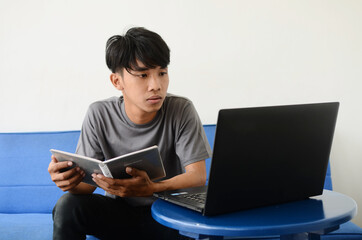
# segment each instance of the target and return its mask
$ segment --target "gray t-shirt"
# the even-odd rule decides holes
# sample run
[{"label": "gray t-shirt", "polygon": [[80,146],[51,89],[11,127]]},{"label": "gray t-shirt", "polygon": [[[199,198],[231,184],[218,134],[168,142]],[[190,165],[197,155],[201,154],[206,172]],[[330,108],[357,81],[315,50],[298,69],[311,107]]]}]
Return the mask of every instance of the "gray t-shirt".
[{"label": "gray t-shirt", "polygon": [[[154,145],[158,145],[165,169],[166,173],[165,179],[173,177],[185,171],[184,167],[192,163],[209,158],[211,154],[211,150],[202,125],[197,113],[191,101],[185,98],[168,94],[161,108],[154,119],[150,122],[142,125],[134,124],[127,116],[125,111],[123,97],[114,97],[93,103],[89,108],[83,123],[82,129],[77,148],[76,153],[101,160],[109,159]],[[148,205],[153,201],[149,198],[129,198],[131,203],[135,205]]]}]

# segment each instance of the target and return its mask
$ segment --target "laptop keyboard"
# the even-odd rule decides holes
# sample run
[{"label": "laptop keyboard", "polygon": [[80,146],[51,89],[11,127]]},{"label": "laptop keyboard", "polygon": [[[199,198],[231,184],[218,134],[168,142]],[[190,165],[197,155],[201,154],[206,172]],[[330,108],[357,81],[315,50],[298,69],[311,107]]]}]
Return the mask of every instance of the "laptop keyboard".
[{"label": "laptop keyboard", "polygon": [[194,201],[204,204],[206,199],[206,193],[195,193],[197,194],[191,194],[181,195],[179,196],[193,201]]}]

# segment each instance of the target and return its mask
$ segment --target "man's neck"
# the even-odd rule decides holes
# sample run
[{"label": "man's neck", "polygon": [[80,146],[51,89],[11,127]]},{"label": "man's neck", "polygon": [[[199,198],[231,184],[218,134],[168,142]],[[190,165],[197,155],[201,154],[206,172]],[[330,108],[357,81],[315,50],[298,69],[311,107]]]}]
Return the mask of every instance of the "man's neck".
[{"label": "man's neck", "polygon": [[150,113],[144,112],[138,109],[134,109],[127,107],[127,105],[125,102],[125,112],[127,116],[130,120],[132,122],[139,125],[146,124],[150,122],[156,117],[157,113],[158,112],[152,112]]}]

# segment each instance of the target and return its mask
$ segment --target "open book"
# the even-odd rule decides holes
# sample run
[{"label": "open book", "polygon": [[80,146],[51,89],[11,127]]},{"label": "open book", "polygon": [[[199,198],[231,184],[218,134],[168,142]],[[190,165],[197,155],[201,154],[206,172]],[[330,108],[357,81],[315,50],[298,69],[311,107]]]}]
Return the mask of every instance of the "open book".
[{"label": "open book", "polygon": [[127,174],[125,170],[127,166],[134,168],[145,171],[148,175],[151,180],[155,180],[166,176],[162,160],[161,159],[157,145],[137,151],[133,152],[114,158],[104,161],[102,161],[80,155],[57,150],[51,149],[50,151],[55,157],[58,161],[71,161],[75,164],[67,169],[69,169],[78,166],[85,172],[85,176],[82,181],[86,183],[97,187],[91,176],[94,173],[100,173],[107,177],[118,179],[130,178],[131,176]]}]

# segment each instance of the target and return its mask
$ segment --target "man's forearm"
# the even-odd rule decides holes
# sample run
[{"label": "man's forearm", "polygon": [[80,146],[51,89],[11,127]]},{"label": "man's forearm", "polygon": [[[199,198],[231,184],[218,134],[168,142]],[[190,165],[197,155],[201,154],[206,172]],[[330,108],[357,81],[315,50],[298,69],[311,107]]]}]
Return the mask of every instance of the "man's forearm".
[{"label": "man's forearm", "polygon": [[183,173],[172,178],[162,181],[156,183],[155,185],[154,192],[159,192],[167,190],[173,190],[182,188],[186,188],[205,185],[204,184],[206,183],[206,178],[205,180],[198,178],[200,177],[191,176],[187,173]]},{"label": "man's forearm", "polygon": [[186,167],[186,172],[169,179],[155,183],[154,188],[154,192],[158,192],[168,190],[174,190],[176,189],[192,187],[205,185],[206,181],[206,168],[204,160],[199,162],[193,163]]}]

